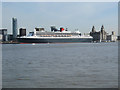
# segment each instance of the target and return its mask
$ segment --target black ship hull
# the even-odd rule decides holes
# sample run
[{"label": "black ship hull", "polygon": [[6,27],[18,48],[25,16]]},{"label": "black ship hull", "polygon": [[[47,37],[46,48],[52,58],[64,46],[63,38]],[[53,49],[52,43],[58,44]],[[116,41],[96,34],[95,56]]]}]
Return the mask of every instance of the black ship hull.
[{"label": "black ship hull", "polygon": [[21,43],[74,43],[87,42],[92,42],[92,38],[65,38],[67,39],[63,38],[65,39],[61,38],[63,39],[59,38],[55,39],[51,39],[47,38],[49,39],[44,38],[40,39],[42,38],[17,38],[17,41]]}]

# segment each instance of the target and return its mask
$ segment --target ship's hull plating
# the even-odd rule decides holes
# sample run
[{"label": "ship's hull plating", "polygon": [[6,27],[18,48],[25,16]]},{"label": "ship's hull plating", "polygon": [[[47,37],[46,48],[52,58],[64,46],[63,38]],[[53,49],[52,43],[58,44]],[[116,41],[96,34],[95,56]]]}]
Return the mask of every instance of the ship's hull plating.
[{"label": "ship's hull plating", "polygon": [[70,38],[64,39],[66,38],[62,39],[59,38],[55,39],[46,39],[42,38],[44,39],[34,38],[17,38],[18,42],[25,43],[73,43],[86,42],[92,42],[92,38]]}]

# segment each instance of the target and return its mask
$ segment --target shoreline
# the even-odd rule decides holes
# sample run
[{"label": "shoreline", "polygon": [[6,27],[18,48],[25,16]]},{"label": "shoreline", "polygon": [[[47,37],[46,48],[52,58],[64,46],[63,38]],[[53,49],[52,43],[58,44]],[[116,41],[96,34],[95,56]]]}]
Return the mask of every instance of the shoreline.
[{"label": "shoreline", "polygon": [[[0,44],[57,44],[55,43],[24,43],[16,42],[8,41],[6,42],[0,42]],[[90,42],[91,43],[112,43],[110,42]],[[114,42],[120,42],[120,40],[116,41]],[[67,44],[65,43],[58,43],[61,44]],[[81,43],[86,43],[84,42],[78,42]],[[89,43],[89,42],[88,42],[88,43]]]},{"label": "shoreline", "polygon": [[9,41],[5,42],[0,42],[0,44],[21,44],[18,42],[14,42]]}]

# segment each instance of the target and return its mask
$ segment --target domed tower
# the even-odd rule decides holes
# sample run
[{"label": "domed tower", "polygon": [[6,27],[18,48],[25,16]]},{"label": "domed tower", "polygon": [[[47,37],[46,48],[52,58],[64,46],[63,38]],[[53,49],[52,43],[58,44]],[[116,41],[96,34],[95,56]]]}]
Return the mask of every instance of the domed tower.
[{"label": "domed tower", "polygon": [[104,26],[102,24],[101,31],[102,32],[104,32]]},{"label": "domed tower", "polygon": [[96,31],[95,32],[95,27],[93,25],[92,30],[90,33],[90,36],[94,36],[93,35]]},{"label": "domed tower", "polygon": [[101,40],[105,41],[106,39],[106,33],[103,25],[102,24],[101,31]]},{"label": "domed tower", "polygon": [[92,32],[94,33],[95,31],[96,33],[94,25],[92,28]]}]

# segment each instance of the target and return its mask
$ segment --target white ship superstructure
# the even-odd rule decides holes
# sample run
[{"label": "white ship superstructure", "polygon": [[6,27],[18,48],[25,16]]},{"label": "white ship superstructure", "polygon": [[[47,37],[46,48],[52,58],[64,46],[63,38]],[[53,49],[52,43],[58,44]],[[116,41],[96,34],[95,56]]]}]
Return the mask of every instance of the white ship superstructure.
[{"label": "white ship superstructure", "polygon": [[60,28],[60,30],[56,30],[55,28],[51,29],[51,32],[47,32],[47,31],[36,28],[34,31],[35,32],[30,32],[28,36],[25,36],[17,38],[19,42],[28,43],[68,43],[72,42],[70,43],[75,42],[92,42],[92,38],[93,39],[91,36],[87,35],[88,36],[82,35],[81,34],[79,31],[72,32],[67,30],[64,30],[64,28]]}]

